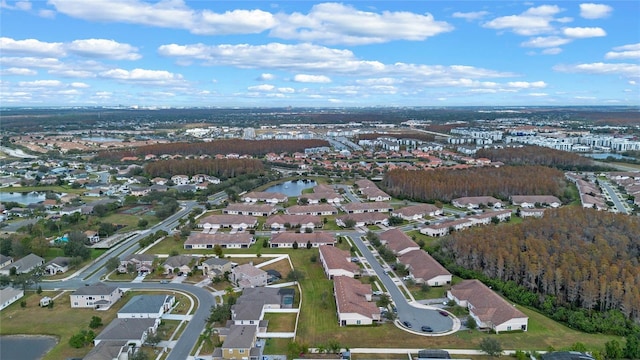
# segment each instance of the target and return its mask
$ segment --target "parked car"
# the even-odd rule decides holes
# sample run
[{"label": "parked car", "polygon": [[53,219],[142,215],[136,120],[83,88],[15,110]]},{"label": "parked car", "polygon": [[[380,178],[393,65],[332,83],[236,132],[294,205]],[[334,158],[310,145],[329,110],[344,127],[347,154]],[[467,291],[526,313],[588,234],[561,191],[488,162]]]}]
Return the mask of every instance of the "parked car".
[{"label": "parked car", "polygon": [[433,332],[433,329],[431,327],[427,326],[422,326],[421,329],[423,332]]},{"label": "parked car", "polygon": [[166,280],[161,280],[160,283],[162,284],[166,284],[169,282]]},{"label": "parked car", "polygon": [[411,323],[407,321],[403,321],[403,323],[402,323],[405,327],[410,328],[412,328],[412,324]]},{"label": "parked car", "polygon": [[439,314],[443,316],[448,317],[449,315],[446,311],[442,310],[441,311],[440,309]]}]

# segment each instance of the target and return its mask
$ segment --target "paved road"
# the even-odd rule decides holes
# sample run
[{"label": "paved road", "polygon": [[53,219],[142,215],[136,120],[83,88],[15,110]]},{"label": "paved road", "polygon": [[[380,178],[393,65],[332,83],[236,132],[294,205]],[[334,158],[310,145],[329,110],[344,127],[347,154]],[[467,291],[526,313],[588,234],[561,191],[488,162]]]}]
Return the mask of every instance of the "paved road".
[{"label": "paved road", "polygon": [[627,214],[628,213],[627,208],[623,202],[624,200],[620,199],[617,192],[615,190],[611,185],[609,182],[601,180],[602,181],[599,181],[600,186],[608,193],[609,197],[614,204],[618,212],[625,214]]},{"label": "paved road", "polygon": [[[392,278],[389,274],[385,273],[385,270],[372,253],[363,241],[361,233],[351,231],[343,234],[349,236],[362,254],[376,273],[387,290],[397,308],[398,318],[401,322],[406,321],[412,324],[412,330],[418,332],[422,326],[429,326],[433,329],[434,333],[447,332],[453,329],[454,324],[451,317],[445,317],[439,314],[437,310],[423,308],[414,306],[408,303],[406,298]],[[401,280],[394,277],[397,281]]]}]

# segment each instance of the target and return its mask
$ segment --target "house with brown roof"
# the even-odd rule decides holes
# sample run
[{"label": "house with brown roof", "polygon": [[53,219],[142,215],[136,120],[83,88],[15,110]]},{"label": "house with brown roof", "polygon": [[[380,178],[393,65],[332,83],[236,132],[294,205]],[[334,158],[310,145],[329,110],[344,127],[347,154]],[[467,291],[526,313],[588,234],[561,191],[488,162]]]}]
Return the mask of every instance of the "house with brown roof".
[{"label": "house with brown roof", "polygon": [[202,261],[201,266],[203,274],[211,278],[220,277],[224,276],[224,274],[231,271],[232,267],[232,262],[226,259],[213,257]]},{"label": "house with brown roof", "polygon": [[457,198],[452,200],[452,205],[458,207],[470,209],[476,209],[482,206],[492,207],[497,208],[501,208],[503,204],[500,200],[495,198],[491,196],[480,196],[476,197],[465,197]]},{"label": "house with brown roof", "polygon": [[127,273],[131,263],[131,267],[134,267],[136,272],[141,273],[149,273],[153,271],[153,261],[155,260],[155,256],[151,254],[139,253],[141,254],[131,254],[126,256],[121,260],[117,271],[121,273]]},{"label": "house with brown roof", "polygon": [[463,218],[434,224],[426,225],[420,228],[420,233],[430,236],[435,237],[444,236],[450,233],[451,230],[457,231],[472,227],[476,223],[471,219]]},{"label": "house with brown roof", "polygon": [[271,248],[294,248],[294,243],[297,243],[298,249],[307,248],[308,244],[316,248],[322,245],[329,245],[333,246],[335,243],[335,239],[333,235],[325,232],[303,233],[281,232],[283,233],[274,234],[269,242]]},{"label": "house with brown roof", "polygon": [[405,220],[409,221],[414,220],[418,220],[426,216],[434,217],[432,216],[442,215],[443,210],[431,204],[419,204],[401,208],[392,212],[392,216],[397,216]]},{"label": "house with brown roof", "polygon": [[448,298],[455,301],[457,305],[468,308],[470,316],[472,316],[480,329],[489,329],[498,333],[504,331],[514,331],[516,330],[527,331],[528,325],[528,317],[511,304],[490,289],[478,280],[474,279],[472,280],[464,280],[458,284],[454,285],[447,293]]},{"label": "house with brown roof", "polygon": [[100,241],[100,237],[98,231],[88,230],[84,232],[84,233],[88,241],[93,244],[96,243]]},{"label": "house with brown roof", "polygon": [[264,202],[272,204],[283,203],[289,200],[286,194],[275,192],[249,192],[241,197],[241,200],[248,203]]},{"label": "house with brown roof", "polygon": [[228,233],[208,233],[192,232],[184,243],[184,249],[213,249],[215,245],[219,245],[223,248],[248,248],[255,242],[255,238],[250,233],[244,232],[232,234]]},{"label": "house with brown roof", "polygon": [[402,231],[396,228],[397,229],[391,229],[379,234],[380,241],[388,247],[395,255],[399,256],[407,252],[414,250],[419,250],[421,247]]},{"label": "house with brown roof", "polygon": [[369,225],[374,225],[381,224],[387,226],[388,224],[389,214],[385,213],[375,212],[369,212],[365,213],[353,213],[341,216],[336,218],[336,224],[339,226],[344,227],[346,226],[346,222],[349,218],[355,222],[355,227],[359,227]]},{"label": "house with brown roof", "polygon": [[362,203],[353,202],[342,205],[342,209],[347,213],[351,214],[373,212],[378,212],[389,213],[393,211],[393,207],[389,204],[384,202],[380,202]]},{"label": "house with brown roof", "polygon": [[311,193],[303,194],[299,196],[299,201],[302,199],[306,199],[307,203],[311,205],[319,204],[325,202],[329,204],[338,205],[342,200],[342,196],[334,192],[328,193],[330,192],[323,192],[319,193]]},{"label": "house with brown roof", "polygon": [[275,215],[271,216],[266,220],[265,224],[265,228],[273,230],[283,230],[295,228],[299,228],[302,232],[303,231],[308,228],[310,229],[322,227],[323,223],[319,216],[311,215],[297,215],[286,214],[282,215]]},{"label": "house with brown roof", "polygon": [[371,201],[387,201],[391,199],[391,196],[386,193],[380,189],[378,187],[373,181],[366,179],[355,181],[358,189],[358,193],[362,195],[366,200]]},{"label": "house with brown roof", "polygon": [[338,320],[340,326],[357,325],[370,325],[381,320],[381,316],[380,310],[372,300],[372,289],[370,284],[363,284],[358,280],[345,276],[336,276],[333,278],[334,284],[334,296],[336,301]]},{"label": "house with brown roof", "polygon": [[500,221],[507,221],[511,216],[511,210],[505,209],[507,210],[489,211],[473,215],[466,217],[470,220],[476,225],[486,225],[490,224],[493,218],[497,218]]},{"label": "house with brown roof", "polygon": [[237,203],[228,205],[223,211],[224,214],[244,215],[255,216],[268,216],[274,214],[277,210],[275,206],[268,204],[249,204]]},{"label": "house with brown roof", "polygon": [[235,215],[223,214],[221,215],[211,215],[199,220],[197,226],[203,229],[203,232],[214,232],[222,228],[230,228],[238,230],[242,230],[255,227],[257,225],[258,221],[256,217],[247,215]]},{"label": "house with brown roof", "polygon": [[164,274],[187,274],[192,271],[196,260],[193,256],[185,255],[178,255],[174,256],[169,256],[162,265],[165,270]]},{"label": "house with brown roof", "polygon": [[358,265],[352,262],[350,253],[333,246],[325,245],[321,245],[319,248],[319,257],[325,273],[330,280],[335,276],[345,276],[353,278],[360,273],[360,269]]},{"label": "house with brown roof", "polygon": [[320,204],[316,205],[296,205],[285,208],[285,213],[293,215],[307,215],[324,216],[337,215],[338,211],[333,205],[327,204]]},{"label": "house with brown roof", "polygon": [[237,286],[243,289],[248,288],[267,285],[268,276],[266,272],[256,267],[250,263],[236,266],[237,267],[232,268],[231,273],[229,276],[229,280]]},{"label": "house with brown roof", "polygon": [[398,261],[405,265],[414,281],[419,284],[427,284],[430,286],[442,286],[446,284],[450,284],[452,280],[452,274],[426,252],[421,250],[411,250],[398,257]]},{"label": "house with brown roof", "polygon": [[561,207],[562,203],[557,197],[550,195],[511,195],[511,201],[513,205],[522,207],[523,208],[532,208],[544,206],[548,206],[554,208]]}]

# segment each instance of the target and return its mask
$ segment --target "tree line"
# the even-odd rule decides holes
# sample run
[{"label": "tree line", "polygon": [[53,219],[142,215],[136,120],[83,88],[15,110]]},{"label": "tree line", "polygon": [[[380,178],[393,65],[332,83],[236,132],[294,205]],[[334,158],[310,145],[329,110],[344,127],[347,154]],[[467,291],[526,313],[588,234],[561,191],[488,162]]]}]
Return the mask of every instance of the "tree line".
[{"label": "tree line", "polygon": [[540,165],[558,168],[564,170],[578,170],[585,171],[602,170],[602,167],[595,165],[593,160],[574,153],[538,146],[526,146],[522,147],[510,147],[498,149],[479,149],[475,155],[479,158],[487,158],[495,162],[502,162],[509,165]]},{"label": "tree line", "polygon": [[191,155],[198,156],[202,155],[233,154],[262,156],[268,153],[283,153],[303,152],[307,148],[326,146],[330,146],[326,140],[315,139],[293,140],[254,140],[232,139],[224,139],[207,142],[183,142],[156,144],[139,147],[126,150],[108,150],[100,151],[97,155],[97,160],[118,161],[124,157],[143,157],[150,154],[158,156],[165,155],[178,155],[187,156]]},{"label": "tree line", "polygon": [[638,270],[640,266],[640,219],[619,214],[606,213],[575,207],[566,207],[554,210],[548,210],[543,218],[528,220],[516,225],[478,228],[462,233],[454,233],[443,241],[437,255],[454,270],[467,276],[479,275],[483,280],[491,282],[513,300],[528,305],[537,307],[555,319],[567,322],[571,325],[587,332],[609,332],[624,336],[629,326],[625,319],[640,320],[640,279]]},{"label": "tree line", "polygon": [[458,170],[445,169],[416,171],[412,170],[394,169],[386,173],[381,183],[384,190],[391,195],[398,198],[425,202],[440,201],[448,202],[455,198],[477,196],[493,196],[499,199],[506,200],[512,195],[553,195],[564,201],[569,200],[571,195],[563,173],[557,169],[541,166],[505,166],[498,168],[474,168]]},{"label": "tree line", "polygon": [[239,175],[251,173],[258,173],[264,171],[264,165],[260,160],[254,159],[172,159],[168,160],[162,160],[149,163],[144,166],[144,172],[151,177],[159,177],[170,178],[174,175],[179,174],[191,176],[198,174],[202,174],[224,178],[231,178]]}]

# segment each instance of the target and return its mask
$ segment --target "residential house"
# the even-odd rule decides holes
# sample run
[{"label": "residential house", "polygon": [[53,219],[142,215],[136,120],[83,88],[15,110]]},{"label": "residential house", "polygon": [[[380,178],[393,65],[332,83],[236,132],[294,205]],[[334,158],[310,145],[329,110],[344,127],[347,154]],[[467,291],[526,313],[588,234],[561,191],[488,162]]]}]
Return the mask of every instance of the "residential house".
[{"label": "residential house", "polygon": [[105,284],[101,282],[100,282],[79,288],[70,295],[70,303],[72,308],[91,308],[104,310],[108,309],[118,300],[122,297],[122,291],[118,287]]},{"label": "residential house", "polygon": [[220,348],[215,349],[213,356],[213,360],[223,359],[226,360],[258,360],[262,359],[262,347],[257,347],[256,345],[257,325],[231,325],[226,333],[220,337],[224,339]]},{"label": "residential house", "polygon": [[346,213],[353,214],[371,212],[378,212],[389,213],[393,211],[393,207],[387,203],[381,202],[363,203],[353,202],[342,205],[342,208]]},{"label": "residential house", "polygon": [[130,189],[130,195],[133,196],[140,197],[148,195],[151,192],[151,188],[147,186],[131,186]]},{"label": "residential house", "polygon": [[176,275],[187,274],[191,272],[196,259],[192,256],[186,255],[178,255],[174,256],[171,256],[166,259],[162,266],[163,266],[165,270],[164,274],[174,274]]},{"label": "residential house", "polygon": [[92,244],[96,243],[100,241],[100,237],[98,231],[88,230],[84,232],[84,233],[88,241]]},{"label": "residential house", "polygon": [[320,204],[316,205],[297,205],[291,206],[285,209],[285,213],[293,215],[303,215],[324,216],[337,215],[338,211],[333,205],[327,204]]},{"label": "residential house", "polygon": [[372,300],[372,290],[371,285],[362,283],[358,280],[345,276],[336,276],[333,278],[334,284],[334,296],[336,301],[339,326],[358,325],[371,325],[381,319],[381,314],[379,309]]},{"label": "residential house", "polygon": [[321,245],[319,248],[319,258],[325,273],[330,280],[335,276],[347,276],[352,278],[360,274],[360,270],[359,266],[351,261],[351,254],[348,252],[333,246],[325,245]]},{"label": "residential house", "polygon": [[463,218],[434,224],[426,225],[420,228],[420,233],[430,236],[435,237],[443,236],[449,234],[451,230],[457,231],[465,229],[471,227],[476,223],[470,219]]},{"label": "residential house", "polygon": [[127,318],[131,319],[138,318],[160,318],[165,313],[169,311],[175,303],[175,297],[172,295],[161,294],[163,295],[137,295],[133,297],[118,311],[117,316],[119,318]]},{"label": "residential house", "polygon": [[310,205],[316,205],[322,203],[326,203],[334,205],[339,205],[342,200],[342,196],[334,192],[321,192],[319,193],[315,192],[313,193],[309,193],[300,195],[298,201],[301,202],[305,198],[306,203]]},{"label": "residential house", "polygon": [[454,285],[447,293],[448,298],[455,301],[457,305],[468,308],[470,316],[475,320],[479,328],[492,330],[497,333],[505,331],[514,331],[516,330],[527,331],[528,325],[528,317],[513,305],[509,303],[478,280],[474,279],[472,280],[464,280],[458,284]]},{"label": "residential house", "polygon": [[102,341],[117,342],[125,341],[128,345],[133,344],[137,347],[143,346],[149,334],[155,333],[160,322],[160,318],[115,318],[98,334],[94,340],[94,345],[98,346]]},{"label": "residential house", "polygon": [[263,216],[268,216],[275,213],[277,210],[275,206],[268,204],[247,204],[237,203],[228,205],[223,211],[224,214],[247,215],[260,217]]},{"label": "residential house", "polygon": [[452,200],[452,205],[458,207],[470,209],[474,209],[478,208],[482,206],[498,208],[502,207],[502,203],[500,200],[490,196],[480,196],[478,197],[465,197],[457,198]]},{"label": "residential house", "polygon": [[258,324],[262,329],[262,322],[265,313],[275,310],[286,309],[290,309],[293,307],[295,291],[291,288],[256,287],[254,288],[245,288],[236,302],[231,308],[231,323],[237,325],[253,325]]},{"label": "residential house", "polygon": [[434,205],[428,204],[421,204],[417,205],[409,206],[393,211],[392,216],[396,216],[408,221],[418,220],[426,216],[434,217],[432,216],[442,215],[443,211],[439,208]]},{"label": "residential house", "polygon": [[13,257],[0,254],[0,269],[5,268],[3,267],[7,266],[13,262]]},{"label": "residential house", "polygon": [[275,192],[249,192],[241,197],[242,201],[250,203],[263,202],[274,204],[283,203],[288,201],[288,198],[286,194]]},{"label": "residential house", "polygon": [[266,272],[256,267],[250,263],[248,264],[239,265],[232,269],[229,277],[230,281],[242,289],[260,286],[266,286],[268,277]]},{"label": "residential house", "polygon": [[114,360],[131,359],[137,351],[135,347],[129,346],[127,341],[101,341],[98,345],[94,346],[89,353],[82,358],[84,360]]},{"label": "residential house", "polygon": [[282,215],[275,215],[271,216],[266,220],[265,224],[265,228],[273,230],[285,230],[295,228],[299,228],[301,232],[308,228],[310,229],[322,227],[323,223],[319,216],[311,215],[293,215],[286,214]]},{"label": "residential house", "polygon": [[69,268],[71,262],[71,258],[67,257],[57,257],[44,264],[45,269],[45,275],[55,275],[67,272]]},{"label": "residential house", "polygon": [[396,228],[397,229],[391,229],[379,234],[380,241],[388,247],[395,255],[399,256],[413,250],[419,250],[420,246],[402,231]]},{"label": "residential house", "polygon": [[0,270],[0,274],[5,275],[10,275],[12,268],[15,268],[16,274],[20,274],[27,273],[33,270],[37,267],[43,265],[45,261],[44,259],[32,253],[14,262],[4,266]]},{"label": "residential house", "polygon": [[120,264],[117,270],[120,273],[127,273],[131,267],[137,272],[140,273],[149,273],[153,271],[153,263],[155,259],[155,256],[151,254],[140,253],[138,254],[131,254],[124,257],[120,262]]},{"label": "residential house", "polygon": [[248,248],[255,242],[255,238],[250,233],[244,232],[234,234],[224,233],[200,233],[196,232],[191,233],[183,245],[185,249],[213,249],[217,244],[223,248]]},{"label": "residential house", "polygon": [[24,290],[20,289],[16,289],[12,287],[5,287],[0,289],[0,311],[17,301],[24,296]]},{"label": "residential house", "polygon": [[226,259],[222,258],[217,258],[213,257],[202,261],[201,266],[203,274],[211,278],[220,277],[224,276],[226,273],[230,273],[232,268],[232,262]]},{"label": "residential house", "polygon": [[219,230],[221,228],[230,228],[238,230],[244,230],[250,228],[255,228],[258,222],[257,218],[253,216],[243,215],[226,215],[211,215],[204,218],[200,219],[197,226],[203,229],[203,232],[210,232]]},{"label": "residential house", "polygon": [[536,218],[540,218],[544,216],[545,209],[543,208],[535,208],[533,209],[519,209],[519,216],[522,218],[526,218],[531,217]]},{"label": "residential house", "polygon": [[474,215],[469,216],[466,218],[470,220],[476,225],[488,225],[495,217],[499,221],[506,221],[510,219],[512,212],[508,209],[504,210],[488,211]]},{"label": "residential house", "polygon": [[189,176],[185,175],[175,175],[171,177],[171,181],[175,184],[173,185],[185,185],[189,184],[190,180]]},{"label": "residential house", "polygon": [[284,232],[273,235],[269,243],[271,248],[294,248],[296,243],[298,248],[307,248],[307,246],[316,247],[316,248],[322,245],[329,245],[333,246],[335,243],[335,239],[333,235],[325,232],[303,233]]},{"label": "residential house", "polygon": [[531,208],[548,206],[553,208],[557,208],[561,206],[562,202],[557,197],[550,195],[511,195],[511,201],[513,205],[522,207],[523,208]]},{"label": "residential house", "polygon": [[339,226],[344,227],[346,226],[346,222],[349,218],[355,222],[355,227],[360,227],[368,225],[376,225],[381,224],[387,226],[388,224],[389,215],[385,213],[373,212],[374,213],[369,212],[365,213],[354,213],[341,216],[336,218],[336,224]]},{"label": "residential house", "polygon": [[413,250],[408,252],[407,252],[398,257],[398,261],[407,266],[410,274],[416,283],[421,284],[426,284],[430,286],[440,286],[451,283],[453,275],[427,253],[421,250]]}]

